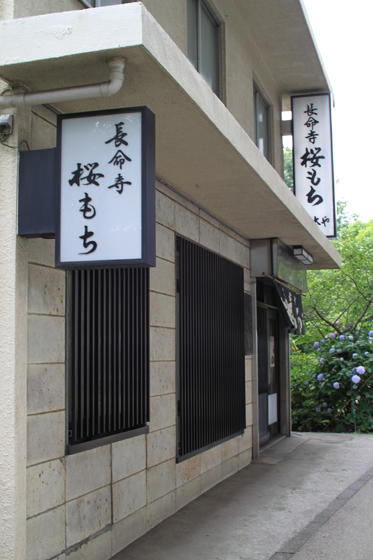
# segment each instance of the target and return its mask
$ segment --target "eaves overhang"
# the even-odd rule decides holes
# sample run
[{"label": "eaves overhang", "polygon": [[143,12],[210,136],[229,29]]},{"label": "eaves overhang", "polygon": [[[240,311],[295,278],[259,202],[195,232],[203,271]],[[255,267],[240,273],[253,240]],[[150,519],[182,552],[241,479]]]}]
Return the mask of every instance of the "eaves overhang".
[{"label": "eaves overhang", "polygon": [[57,105],[61,112],[77,112],[146,105],[156,114],[156,171],[158,176],[249,239],[279,238],[288,246],[301,245],[314,256],[314,268],[337,268],[342,264],[340,255],[296,199],[275,170],[262,155],[250,138],[162,28],[140,2],[104,8],[59,13],[0,22],[0,76],[11,85],[23,84],[32,91],[36,91],[101,82],[107,79],[107,59],[114,56],[124,57],[126,61],[124,85],[118,94],[109,98],[70,102]]},{"label": "eaves overhang", "polygon": [[332,92],[332,88],[317,45],[303,0],[235,0],[235,4],[241,15],[243,20],[257,47],[263,60],[282,94]]}]

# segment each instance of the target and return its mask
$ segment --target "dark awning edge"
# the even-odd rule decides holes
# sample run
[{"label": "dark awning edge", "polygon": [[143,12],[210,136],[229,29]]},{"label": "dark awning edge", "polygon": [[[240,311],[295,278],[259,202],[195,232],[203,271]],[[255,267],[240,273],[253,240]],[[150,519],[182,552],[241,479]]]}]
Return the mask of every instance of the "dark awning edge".
[{"label": "dark awning edge", "polygon": [[273,279],[276,290],[276,295],[278,303],[281,327],[284,329],[288,329],[291,333],[299,335],[300,334],[305,335],[305,323],[303,313],[302,300],[302,296],[289,288]]}]

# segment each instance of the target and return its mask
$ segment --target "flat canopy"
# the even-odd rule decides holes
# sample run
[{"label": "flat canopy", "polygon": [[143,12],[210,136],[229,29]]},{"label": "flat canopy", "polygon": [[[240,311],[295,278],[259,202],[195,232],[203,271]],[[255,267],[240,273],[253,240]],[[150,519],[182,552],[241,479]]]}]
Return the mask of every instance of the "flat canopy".
[{"label": "flat canopy", "polygon": [[131,3],[105,8],[51,14],[2,22],[0,30],[0,76],[11,84],[21,83],[36,91],[101,82],[108,79],[107,60],[114,56],[123,56],[126,61],[124,86],[114,97],[59,104],[58,108],[63,112],[77,112],[146,105],[156,114],[157,176],[250,239],[279,237],[287,246],[302,245],[314,256],[314,268],[335,268],[341,265],[341,257],[287,187],[276,171],[261,154],[250,138],[178,48],[141,3]]},{"label": "flat canopy", "polygon": [[302,0],[235,0],[235,4],[240,12],[267,67],[281,91],[286,94],[322,92],[332,92],[331,87],[310,26],[305,8]]}]

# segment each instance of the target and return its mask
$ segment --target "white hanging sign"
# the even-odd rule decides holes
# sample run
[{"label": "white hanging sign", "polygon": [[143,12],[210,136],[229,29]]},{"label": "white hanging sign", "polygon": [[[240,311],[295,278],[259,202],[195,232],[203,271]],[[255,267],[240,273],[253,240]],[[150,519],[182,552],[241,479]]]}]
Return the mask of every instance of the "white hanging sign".
[{"label": "white hanging sign", "polygon": [[147,244],[154,245],[155,215],[153,224],[148,223],[149,211],[154,214],[154,197],[151,193],[155,188],[154,156],[149,158],[149,140],[154,153],[154,138],[147,137],[144,122],[144,115],[148,125],[153,115],[146,107],[138,110],[119,110],[84,114],[62,115],[59,120],[60,174],[58,246],[56,256],[57,266],[64,268],[93,268],[101,266],[122,266],[128,264],[152,265]]},{"label": "white hanging sign", "polygon": [[293,153],[294,175],[294,191],[297,198],[326,236],[332,238],[336,238],[336,226],[332,142],[331,119],[331,105],[330,94],[292,96]]}]

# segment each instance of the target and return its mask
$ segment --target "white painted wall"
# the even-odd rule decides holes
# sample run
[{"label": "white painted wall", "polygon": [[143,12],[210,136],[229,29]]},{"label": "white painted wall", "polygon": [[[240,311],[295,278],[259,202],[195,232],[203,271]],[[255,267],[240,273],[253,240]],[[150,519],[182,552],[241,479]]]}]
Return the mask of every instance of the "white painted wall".
[{"label": "white painted wall", "polygon": [[[16,236],[17,224],[18,150],[9,148],[0,144],[0,324],[0,451],[1,455],[0,468],[0,557],[9,560],[25,560],[25,541],[26,483],[25,471],[26,463],[26,370],[27,334],[27,241]],[[20,121],[16,112],[15,131],[8,141],[10,145],[17,146],[20,138],[23,134],[18,125]],[[27,112],[23,117],[23,122],[29,124]]]}]

